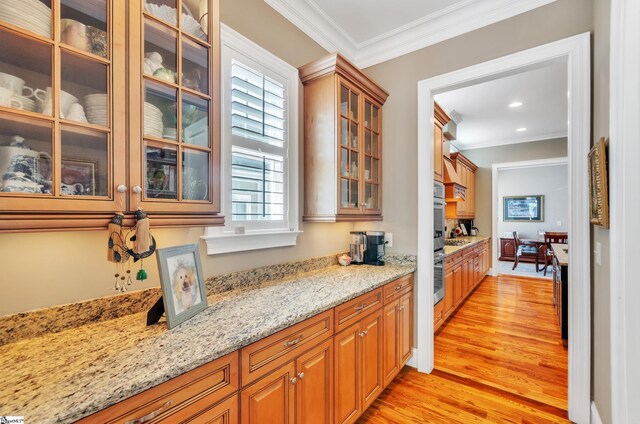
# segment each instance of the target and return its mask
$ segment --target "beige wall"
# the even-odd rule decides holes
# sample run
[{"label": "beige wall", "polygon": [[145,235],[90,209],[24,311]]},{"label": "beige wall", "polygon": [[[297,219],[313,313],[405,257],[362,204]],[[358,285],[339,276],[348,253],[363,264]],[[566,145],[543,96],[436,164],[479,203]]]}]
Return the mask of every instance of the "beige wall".
[{"label": "beige wall", "polygon": [[491,200],[492,192],[492,165],[496,163],[502,163],[561,157],[567,157],[567,139],[558,139],[478,149],[468,150],[461,152],[479,167],[476,173],[476,224],[482,235],[492,235],[492,204]]},{"label": "beige wall", "polygon": [[[595,403],[604,424],[612,424],[611,399],[610,310],[609,251],[609,230],[594,226],[592,252],[596,242],[601,243],[602,247],[602,265],[598,265],[592,259],[593,279],[593,295],[592,299],[593,317],[593,367],[592,390]],[[597,141],[601,137],[609,137],[609,58],[610,0],[596,0],[594,4],[593,77],[593,142]]]},{"label": "beige wall", "polygon": [[[417,247],[417,81],[483,62],[533,47],[592,30],[592,0],[559,0],[548,5],[509,19],[366,69],[367,73],[389,91],[390,95],[384,107],[383,128],[384,133],[383,164],[384,189],[384,230],[394,232],[394,249],[400,252],[416,254]],[[481,231],[489,227],[483,224]]]}]

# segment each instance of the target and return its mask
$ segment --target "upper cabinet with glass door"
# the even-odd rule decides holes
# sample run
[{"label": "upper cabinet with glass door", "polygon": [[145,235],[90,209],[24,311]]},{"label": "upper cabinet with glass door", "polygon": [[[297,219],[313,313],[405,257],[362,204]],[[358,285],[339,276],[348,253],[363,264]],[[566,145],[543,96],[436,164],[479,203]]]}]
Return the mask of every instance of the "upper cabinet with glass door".
[{"label": "upper cabinet with glass door", "polygon": [[131,48],[130,57],[138,74],[131,79],[132,99],[138,100],[131,103],[131,121],[138,124],[131,135],[132,174],[132,186],[135,191],[131,198],[130,208],[142,207],[149,211],[212,213],[219,212],[219,155],[218,116],[219,92],[217,3],[212,0],[134,0],[139,20],[133,19],[131,32],[140,32],[140,48]]},{"label": "upper cabinet with glass door", "polygon": [[[116,7],[113,0],[1,0],[0,6],[0,208],[3,214],[1,229],[10,229],[20,222],[20,212],[97,212],[117,210],[122,199],[113,186],[118,182],[124,183],[125,164],[114,159],[125,155],[124,122],[113,119],[123,107],[125,82],[124,51],[124,32],[116,24],[125,18],[124,7]],[[46,224],[34,222],[34,228]]]},{"label": "upper cabinet with glass door", "polygon": [[325,222],[348,221],[381,220],[382,170],[382,106],[389,94],[339,54],[333,54],[299,68],[300,76],[304,85],[305,107],[305,205],[304,220]]},{"label": "upper cabinet with glass door", "polygon": [[[223,219],[215,215],[218,209],[217,147],[218,141],[217,97],[218,65],[218,0],[130,0],[0,0],[0,231],[18,231],[57,228],[105,228],[114,211],[124,211],[129,225],[133,211],[142,206],[155,212],[155,226],[219,224]],[[190,203],[178,211],[177,204]]]}]

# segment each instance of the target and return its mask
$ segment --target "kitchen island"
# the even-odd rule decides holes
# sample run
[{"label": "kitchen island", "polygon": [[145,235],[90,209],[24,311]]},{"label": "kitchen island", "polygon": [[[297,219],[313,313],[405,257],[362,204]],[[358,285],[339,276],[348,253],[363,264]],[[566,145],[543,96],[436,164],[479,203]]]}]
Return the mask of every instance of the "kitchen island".
[{"label": "kitchen island", "polygon": [[48,423],[73,422],[192,370],[368,292],[415,271],[415,259],[390,261],[384,266],[331,266],[308,272],[291,274],[255,284],[245,282],[251,275],[235,278],[226,291],[208,295],[208,309],[170,331],[162,321],[159,325],[147,326],[145,312],[26,339],[0,346],[0,373],[5,378],[0,393],[0,410],[3,414],[24,416],[26,422]]}]

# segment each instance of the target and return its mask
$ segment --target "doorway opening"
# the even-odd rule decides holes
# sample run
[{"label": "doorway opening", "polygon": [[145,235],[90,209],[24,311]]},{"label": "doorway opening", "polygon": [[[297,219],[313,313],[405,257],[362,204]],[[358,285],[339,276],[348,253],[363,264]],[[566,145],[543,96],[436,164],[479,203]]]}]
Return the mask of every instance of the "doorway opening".
[{"label": "doorway opening", "polygon": [[[588,191],[586,182],[588,178],[587,157],[590,146],[590,35],[586,33],[421,81],[418,85],[418,146],[419,234],[433,234],[433,199],[434,151],[433,147],[434,121],[434,96],[441,93],[504,77],[548,65],[552,61],[564,61],[567,66],[568,104],[567,111],[568,123],[567,144],[568,182],[569,196],[572,208],[568,226],[571,237],[571,249],[567,252],[571,266],[569,270],[568,317],[569,328],[568,341],[568,413],[571,421],[589,423],[590,399],[590,228],[588,216]],[[417,286],[418,331],[417,362],[419,371],[429,373],[434,368],[433,303],[433,238],[419,236]],[[496,257],[496,245],[494,241],[492,258]]]}]

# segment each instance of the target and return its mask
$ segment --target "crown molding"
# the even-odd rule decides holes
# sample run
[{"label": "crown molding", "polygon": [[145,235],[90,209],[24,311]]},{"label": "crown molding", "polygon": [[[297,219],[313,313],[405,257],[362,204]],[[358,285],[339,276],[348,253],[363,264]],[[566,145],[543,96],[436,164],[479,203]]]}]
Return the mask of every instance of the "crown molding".
[{"label": "crown molding", "polygon": [[355,62],[357,47],[355,43],[338,25],[325,14],[314,4],[312,5],[305,0],[263,0],[270,6],[315,41],[322,47],[329,52],[338,52],[351,61]]},{"label": "crown molding", "polygon": [[421,18],[362,43],[357,43],[311,0],[264,0],[268,4],[324,48],[330,52],[339,52],[361,68],[366,68],[483,27],[551,3],[557,0],[463,0],[449,7]]},{"label": "crown molding", "polygon": [[511,139],[507,140],[493,141],[479,143],[475,143],[467,145],[453,143],[456,148],[460,151],[503,146],[515,144],[526,143],[540,141],[544,141],[564,138],[568,138],[568,134],[565,130],[564,132],[550,133],[551,134],[533,136],[525,138]]}]

